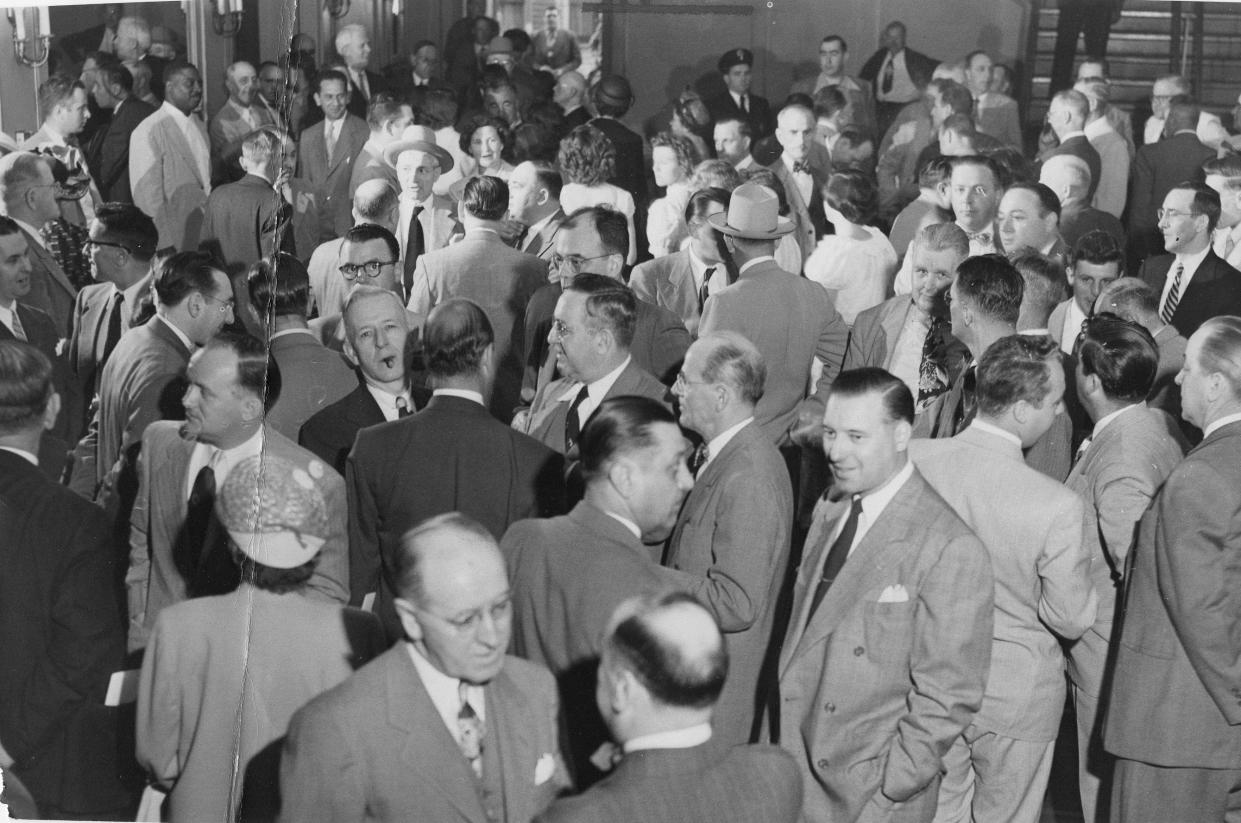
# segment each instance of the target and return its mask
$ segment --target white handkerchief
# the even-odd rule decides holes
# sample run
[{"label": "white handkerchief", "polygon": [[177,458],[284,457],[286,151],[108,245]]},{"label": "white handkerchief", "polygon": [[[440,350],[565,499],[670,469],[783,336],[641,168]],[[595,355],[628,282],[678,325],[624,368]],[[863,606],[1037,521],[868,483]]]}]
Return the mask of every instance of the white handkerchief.
[{"label": "white handkerchief", "polygon": [[901,583],[885,587],[878,600],[879,603],[899,603],[908,602],[909,598],[908,592]]},{"label": "white handkerchief", "polygon": [[554,755],[550,753],[545,753],[539,759],[536,764],[535,775],[535,785],[538,786],[544,784],[554,776],[556,769],[556,760]]}]

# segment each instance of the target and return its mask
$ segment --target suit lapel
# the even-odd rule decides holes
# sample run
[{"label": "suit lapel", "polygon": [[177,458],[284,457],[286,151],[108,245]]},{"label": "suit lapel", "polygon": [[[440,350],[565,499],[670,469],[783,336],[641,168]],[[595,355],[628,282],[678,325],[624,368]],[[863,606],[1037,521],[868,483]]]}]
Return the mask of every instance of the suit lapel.
[{"label": "suit lapel", "polygon": [[[187,137],[180,127],[169,115],[165,120],[163,130],[167,140],[171,145],[167,148],[174,154],[178,154],[184,161],[201,187],[206,191],[209,187],[209,181],[203,178],[202,171]],[[210,140],[206,134],[201,134],[206,144],[210,147]],[[198,128],[198,121],[191,120],[192,127]]]},{"label": "suit lapel", "polygon": [[523,774],[522,765],[531,763],[535,758],[523,756],[534,749],[526,720],[530,717],[524,697],[506,672],[502,670],[486,688],[487,720],[486,737],[490,737],[495,748],[500,765],[507,820],[527,820],[534,810],[518,807],[516,801],[527,801],[529,794],[519,789],[533,783],[533,774]]},{"label": "suit lapel", "polygon": [[897,307],[885,313],[880,322],[880,326],[885,337],[883,341],[884,364],[891,354],[899,336],[909,312],[911,304],[909,301],[904,301],[903,308]]},{"label": "suit lapel", "polygon": [[43,246],[39,240],[23,229],[23,233],[27,241],[29,252],[36,257],[41,267],[46,271],[50,278],[54,280],[60,285],[71,295],[76,295],[76,290],[52,255]]}]

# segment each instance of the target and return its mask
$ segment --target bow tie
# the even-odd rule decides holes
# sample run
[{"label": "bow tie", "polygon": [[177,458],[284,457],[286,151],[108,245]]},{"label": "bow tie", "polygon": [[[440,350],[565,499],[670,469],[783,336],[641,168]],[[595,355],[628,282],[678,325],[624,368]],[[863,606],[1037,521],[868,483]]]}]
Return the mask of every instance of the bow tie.
[{"label": "bow tie", "polygon": [[807,161],[799,160],[800,161],[795,161],[792,169],[793,173],[802,173],[811,174],[811,167]]},{"label": "bow tie", "polygon": [[973,233],[967,233],[968,242],[989,246],[993,245],[992,233],[988,231],[981,231]]}]

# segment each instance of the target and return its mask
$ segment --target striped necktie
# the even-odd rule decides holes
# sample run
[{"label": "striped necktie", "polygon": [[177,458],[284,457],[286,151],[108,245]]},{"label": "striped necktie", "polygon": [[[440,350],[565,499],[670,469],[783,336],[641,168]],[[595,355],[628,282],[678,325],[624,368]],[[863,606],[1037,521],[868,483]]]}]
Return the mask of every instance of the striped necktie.
[{"label": "striped necktie", "polygon": [[1164,323],[1170,324],[1178,306],[1180,298],[1180,291],[1184,270],[1183,264],[1178,262],[1175,272],[1172,285],[1160,314],[1160,316]]}]

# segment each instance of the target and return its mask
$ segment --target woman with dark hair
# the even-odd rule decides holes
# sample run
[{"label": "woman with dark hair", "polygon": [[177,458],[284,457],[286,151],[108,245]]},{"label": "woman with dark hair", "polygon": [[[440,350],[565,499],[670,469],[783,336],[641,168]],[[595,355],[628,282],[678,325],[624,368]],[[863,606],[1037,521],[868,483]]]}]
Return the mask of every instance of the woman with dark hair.
[{"label": "woman with dark hair", "polygon": [[629,254],[626,261],[631,266],[636,260],[635,202],[630,192],[606,181],[615,176],[616,152],[614,144],[603,132],[594,126],[588,124],[575,128],[561,141],[557,161],[565,182],[559,199],[563,210],[567,215],[583,207],[602,205],[623,213],[627,217],[629,238]]},{"label": "woman with dark hair", "polygon": [[835,307],[851,327],[858,313],[881,303],[892,294],[892,284],[898,265],[898,259],[889,239],[873,224],[878,204],[878,192],[875,184],[867,173],[852,169],[844,169],[831,175],[821,191],[828,221],[833,225],[835,233],[822,238],[805,264],[805,275],[835,294]]},{"label": "woman with dark hair", "polygon": [[460,201],[466,182],[469,178],[487,175],[497,177],[507,181],[514,167],[509,161],[512,144],[512,132],[507,122],[502,119],[485,115],[477,115],[466,122],[461,131],[459,147],[465,154],[461,161],[462,177],[451,186],[449,194],[455,201]]},{"label": "woman with dark hair", "polygon": [[694,169],[692,148],[689,142],[668,132],[660,132],[650,142],[653,174],[656,185],[665,189],[665,196],[652,202],[649,210],[646,229],[650,252],[653,257],[659,257],[679,250],[681,242],[689,236],[684,217],[685,208],[691,193],[689,181]]}]

